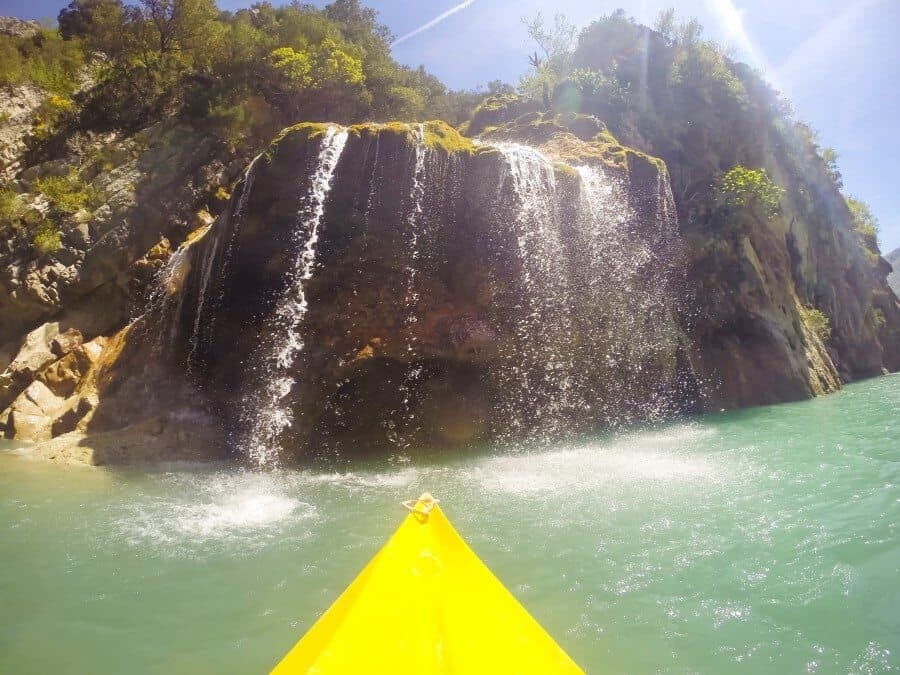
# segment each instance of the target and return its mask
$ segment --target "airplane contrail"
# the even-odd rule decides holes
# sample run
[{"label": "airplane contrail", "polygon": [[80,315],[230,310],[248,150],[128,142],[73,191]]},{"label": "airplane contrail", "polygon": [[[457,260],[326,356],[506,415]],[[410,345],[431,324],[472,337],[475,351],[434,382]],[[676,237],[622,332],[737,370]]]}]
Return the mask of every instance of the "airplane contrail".
[{"label": "airplane contrail", "polygon": [[392,47],[430,29],[450,16],[464,9],[474,3],[476,0],[464,0],[464,1],[437,16],[431,20],[411,31],[401,36],[393,41],[390,46]]}]

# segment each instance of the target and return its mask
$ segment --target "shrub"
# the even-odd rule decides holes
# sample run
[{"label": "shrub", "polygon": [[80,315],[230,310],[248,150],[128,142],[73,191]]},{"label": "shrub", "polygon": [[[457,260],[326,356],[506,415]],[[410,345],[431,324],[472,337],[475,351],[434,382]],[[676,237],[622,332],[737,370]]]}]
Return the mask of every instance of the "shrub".
[{"label": "shrub", "polygon": [[84,66],[84,54],[78,41],[64,41],[56,31],[44,30],[33,37],[16,37],[0,34],[0,85],[9,85],[13,86],[25,83],[31,83],[50,92],[66,96],[70,94],[76,89],[80,72]]},{"label": "shrub", "polygon": [[32,236],[32,243],[34,247],[39,253],[44,255],[54,253],[60,248],[61,242],[61,234],[48,220],[42,220],[36,227]]},{"label": "shrub", "polygon": [[19,212],[18,193],[11,188],[5,185],[0,185],[0,224],[6,225],[9,224],[19,216]]},{"label": "shrub", "polygon": [[749,210],[767,219],[773,216],[779,208],[780,200],[784,190],[770,179],[765,169],[750,169],[740,165],[736,165],[718,179],[715,194],[715,201],[721,207],[731,210]]},{"label": "shrub", "polygon": [[879,223],[866,202],[850,197],[844,197],[852,216],[854,229],[859,236],[865,248],[877,253],[879,249],[878,245]]},{"label": "shrub", "polygon": [[73,169],[65,176],[49,176],[35,181],[35,187],[48,201],[52,209],[62,214],[72,214],[83,208],[95,207],[99,205],[100,196],[96,188],[83,182],[77,170]]}]

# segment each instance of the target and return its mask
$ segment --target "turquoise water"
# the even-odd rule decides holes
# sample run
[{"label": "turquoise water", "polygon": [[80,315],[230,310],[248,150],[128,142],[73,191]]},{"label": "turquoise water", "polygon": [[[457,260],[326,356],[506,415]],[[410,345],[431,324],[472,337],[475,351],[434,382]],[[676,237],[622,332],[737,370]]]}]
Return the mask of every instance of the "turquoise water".
[{"label": "turquoise water", "polygon": [[900,662],[900,377],[891,376],[851,386],[841,393],[813,401],[726,414],[548,450],[351,466],[346,472],[295,471],[255,476],[232,468],[172,466],[123,470],[55,466],[5,452],[0,462],[0,673],[246,673],[267,671],[338,594],[405,516],[398,503],[427,489],[435,493],[462,535],[587,672],[879,673],[899,670]]}]

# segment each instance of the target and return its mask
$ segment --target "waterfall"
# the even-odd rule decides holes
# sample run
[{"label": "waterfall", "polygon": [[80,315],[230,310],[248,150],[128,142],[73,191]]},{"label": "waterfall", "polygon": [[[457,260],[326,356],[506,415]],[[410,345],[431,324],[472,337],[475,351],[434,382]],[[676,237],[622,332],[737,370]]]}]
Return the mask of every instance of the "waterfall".
[{"label": "waterfall", "polygon": [[264,153],[260,153],[254,157],[245,170],[240,195],[213,225],[213,241],[208,247],[201,263],[200,284],[197,294],[197,300],[189,344],[189,351],[187,359],[187,368],[190,374],[194,376],[194,368],[199,356],[199,351],[205,335],[211,334],[214,321],[214,308],[210,304],[217,305],[221,297],[214,298],[211,304],[208,298],[214,270],[221,279],[226,270],[232,246],[240,228],[240,220],[244,213],[249,196],[252,190],[257,164]]},{"label": "waterfall", "polygon": [[518,343],[505,356],[506,365],[500,373],[500,387],[507,393],[503,402],[512,433],[520,436],[525,428],[540,429],[542,434],[556,435],[564,422],[563,416],[571,407],[572,365],[570,344],[572,323],[570,293],[565,252],[563,247],[556,181],[553,165],[548,158],[534,148],[514,143],[492,144],[504,157],[508,174],[500,179],[508,183],[510,194],[499,199],[501,206],[495,217],[502,223],[509,218],[518,255],[521,289],[514,328]]},{"label": "waterfall", "polygon": [[[404,319],[406,338],[406,350],[412,360],[416,357],[416,345],[415,325],[418,321],[418,304],[420,297],[416,284],[421,255],[420,246],[420,234],[424,219],[423,208],[426,190],[428,148],[425,143],[423,124],[418,124],[412,131],[413,143],[412,172],[406,218],[407,262],[405,266],[406,280],[404,303]],[[387,439],[403,451],[410,443],[412,438],[417,431],[412,399],[416,382],[422,374],[422,365],[412,363],[406,369],[398,388],[400,393],[402,410],[398,411],[400,416],[399,424],[391,418],[385,421]]]},{"label": "waterfall", "polygon": [[228,422],[234,447],[254,466],[272,467],[284,450],[340,455],[345,449],[390,448],[401,461],[414,446],[489,440],[551,442],[588,430],[655,418],[669,411],[681,336],[674,317],[673,257],[679,235],[665,172],[631,171],[599,162],[569,163],[530,146],[507,142],[481,143],[475,152],[454,152],[426,142],[426,124],[403,127],[376,125],[348,130],[332,125],[280,144],[267,162],[252,161],[228,211],[185,260],[193,267],[181,327],[193,379],[225,411],[239,410]]},{"label": "waterfall", "polygon": [[323,136],[315,170],[310,178],[308,191],[302,203],[293,234],[294,242],[300,249],[288,274],[287,284],[275,307],[272,319],[274,330],[267,343],[261,344],[258,353],[252,357],[253,365],[263,377],[262,387],[245,404],[244,414],[246,427],[245,454],[252,463],[260,467],[272,466],[278,459],[277,438],[293,422],[291,410],[285,399],[295,383],[290,369],[304,345],[300,329],[308,307],[303,284],[313,276],[316,259],[316,247],[319,237],[319,230],[335,171],[348,136],[347,130],[329,126]]},{"label": "waterfall", "polygon": [[[603,364],[600,378],[595,371],[592,382],[583,382],[582,395],[601,402],[600,417],[614,426],[666,414],[667,401],[654,386],[655,368],[677,349],[677,337],[671,313],[676,301],[671,286],[672,264],[665,256],[672,255],[671,233],[675,231],[670,191],[659,179],[655,195],[641,195],[643,200],[654,200],[653,208],[648,208],[643,222],[630,206],[625,186],[602,169],[591,166],[578,166],[580,188],[577,206],[577,230],[573,241],[578,250],[572,258],[585,271],[580,284],[587,307],[602,308],[602,314],[586,314],[587,323],[582,330],[585,337],[580,346],[582,360]],[[594,390],[597,380],[618,383],[604,396],[598,396]]]},{"label": "waterfall", "polygon": [[153,352],[161,356],[166,356],[174,345],[178,336],[178,319],[184,304],[184,287],[190,273],[191,263],[187,245],[182,243],[169,257],[163,266],[158,269],[153,278],[144,304],[135,307],[131,320],[132,325],[142,318],[153,316],[157,318],[141,328],[142,333],[151,345]]}]

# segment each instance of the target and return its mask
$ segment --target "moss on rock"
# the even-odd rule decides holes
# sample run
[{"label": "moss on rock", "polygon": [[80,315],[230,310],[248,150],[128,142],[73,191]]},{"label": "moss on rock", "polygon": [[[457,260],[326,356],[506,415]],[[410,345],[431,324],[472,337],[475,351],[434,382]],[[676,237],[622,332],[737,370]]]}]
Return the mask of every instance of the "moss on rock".
[{"label": "moss on rock", "polygon": [[475,150],[475,145],[471,140],[463,136],[457,131],[443,121],[436,120],[424,123],[424,138],[426,146],[430,148],[442,150],[448,154],[457,153],[474,154]]}]

